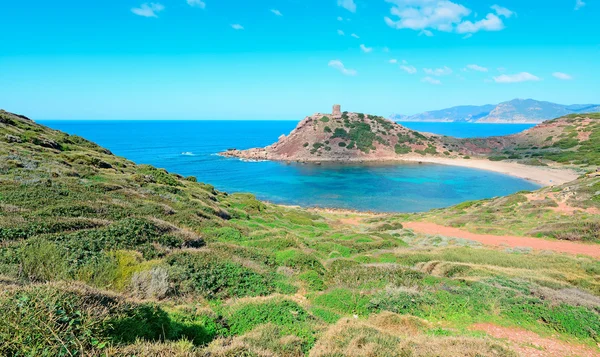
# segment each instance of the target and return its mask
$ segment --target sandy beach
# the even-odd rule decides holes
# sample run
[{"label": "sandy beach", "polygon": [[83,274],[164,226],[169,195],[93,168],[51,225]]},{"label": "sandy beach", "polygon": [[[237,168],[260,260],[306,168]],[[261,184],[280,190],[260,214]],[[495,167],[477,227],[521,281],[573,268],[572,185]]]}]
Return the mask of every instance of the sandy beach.
[{"label": "sandy beach", "polygon": [[[516,177],[531,181],[539,184],[543,186],[549,186],[560,185],[577,179],[581,174],[570,169],[545,166],[535,166],[520,164],[515,162],[497,161],[491,161],[486,158],[473,158],[469,159],[416,155],[393,156],[385,155],[370,157],[338,158],[340,157],[326,158],[321,157],[315,158],[309,158],[293,159],[285,156],[275,155],[270,155],[263,149],[253,149],[244,151],[219,153],[219,155],[230,157],[236,157],[243,160],[256,161],[264,161],[297,162],[310,164],[341,163],[387,164],[407,162],[414,163],[425,163],[465,167],[491,171]],[[261,153],[260,159],[255,158],[254,153]],[[246,158],[243,153],[249,154]]]},{"label": "sandy beach", "polygon": [[577,172],[563,168],[554,168],[542,166],[531,166],[512,162],[496,161],[492,161],[485,159],[466,159],[418,156],[408,156],[403,158],[404,161],[428,163],[466,167],[492,171],[517,177],[532,181],[545,186],[561,185],[574,180],[581,176]]}]

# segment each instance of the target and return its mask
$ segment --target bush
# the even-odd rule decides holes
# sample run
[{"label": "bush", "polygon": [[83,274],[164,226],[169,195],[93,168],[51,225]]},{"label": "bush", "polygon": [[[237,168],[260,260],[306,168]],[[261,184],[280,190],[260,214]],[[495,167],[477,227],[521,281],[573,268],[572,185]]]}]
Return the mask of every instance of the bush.
[{"label": "bush", "polygon": [[325,290],[325,285],[320,274],[313,270],[308,270],[298,276],[300,280],[307,284],[308,289],[311,291],[321,291]]},{"label": "bush", "polygon": [[299,250],[293,249],[287,249],[289,250],[281,251],[276,253],[276,260],[278,264],[300,270],[301,271],[308,270],[312,270],[319,273],[319,274],[323,274],[325,269],[321,263],[314,257]]},{"label": "bush", "polygon": [[403,154],[408,154],[408,153],[412,152],[412,148],[406,145],[395,144],[395,153],[400,155]]},{"label": "bush", "polygon": [[58,280],[66,278],[68,269],[67,262],[65,258],[66,252],[55,244],[44,239],[32,238],[22,247],[20,254],[20,260],[23,276],[31,281],[43,282],[53,280]]},{"label": "bush", "polygon": [[330,120],[330,118],[326,116],[322,116],[320,120],[323,122],[329,122]]},{"label": "bush", "polygon": [[230,324],[230,333],[237,335],[242,334],[251,330],[255,327],[266,323],[270,323],[280,326],[286,326],[293,329],[296,324],[307,321],[309,316],[304,309],[294,302],[287,300],[278,301],[272,300],[264,303],[251,303],[243,305],[232,312],[228,317]]},{"label": "bush", "polygon": [[210,299],[219,299],[235,297],[267,295],[274,291],[273,283],[264,276],[252,270],[218,255],[208,252],[202,252],[192,253],[187,252],[170,255],[165,262],[171,267],[170,272],[174,284],[175,292],[183,294],[190,293],[196,293]]}]

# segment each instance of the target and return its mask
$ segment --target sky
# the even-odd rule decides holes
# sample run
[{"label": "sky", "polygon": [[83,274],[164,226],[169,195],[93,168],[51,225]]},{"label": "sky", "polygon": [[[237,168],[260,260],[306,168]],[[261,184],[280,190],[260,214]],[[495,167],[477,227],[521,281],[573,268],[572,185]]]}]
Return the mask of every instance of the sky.
[{"label": "sky", "polygon": [[2,28],[0,32],[0,108],[39,119],[263,119],[299,120],[315,112],[329,112],[335,102],[344,110],[388,116],[394,113],[411,114],[459,105],[494,104],[516,98],[530,98],[566,104],[600,103],[600,53],[599,0],[175,0],[152,0],[62,1],[31,0],[25,1],[0,1]]}]

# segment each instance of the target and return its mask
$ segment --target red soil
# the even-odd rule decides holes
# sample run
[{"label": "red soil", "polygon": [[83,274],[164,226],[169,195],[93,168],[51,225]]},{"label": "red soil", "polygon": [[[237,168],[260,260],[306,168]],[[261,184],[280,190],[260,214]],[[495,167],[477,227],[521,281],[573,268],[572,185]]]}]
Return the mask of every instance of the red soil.
[{"label": "red soil", "polygon": [[563,341],[542,337],[532,332],[518,328],[511,328],[503,327],[491,324],[474,324],[471,329],[487,332],[485,333],[496,338],[508,340],[511,346],[520,356],[527,357],[555,357],[559,356],[564,357],[570,356],[589,357],[600,356],[600,350],[585,346],[572,344]]},{"label": "red soil", "polygon": [[596,258],[600,258],[600,245],[587,244],[565,241],[551,241],[538,238],[514,236],[500,236],[485,234],[478,234],[465,231],[460,229],[449,227],[427,222],[408,222],[403,223],[404,227],[414,230],[416,232],[433,235],[440,235],[459,238],[476,241],[486,245],[497,246],[522,247],[527,247],[539,250],[548,250],[563,253],[587,255]]}]

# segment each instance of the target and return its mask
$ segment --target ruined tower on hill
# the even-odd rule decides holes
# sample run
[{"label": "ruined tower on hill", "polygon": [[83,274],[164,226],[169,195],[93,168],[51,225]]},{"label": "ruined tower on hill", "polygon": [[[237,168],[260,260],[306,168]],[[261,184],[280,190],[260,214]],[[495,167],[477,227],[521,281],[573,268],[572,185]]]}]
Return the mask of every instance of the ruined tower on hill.
[{"label": "ruined tower on hill", "polygon": [[334,106],[333,104],[333,110],[332,115],[334,119],[338,119],[341,118],[342,114],[341,111],[341,107],[339,104],[335,104]]}]

